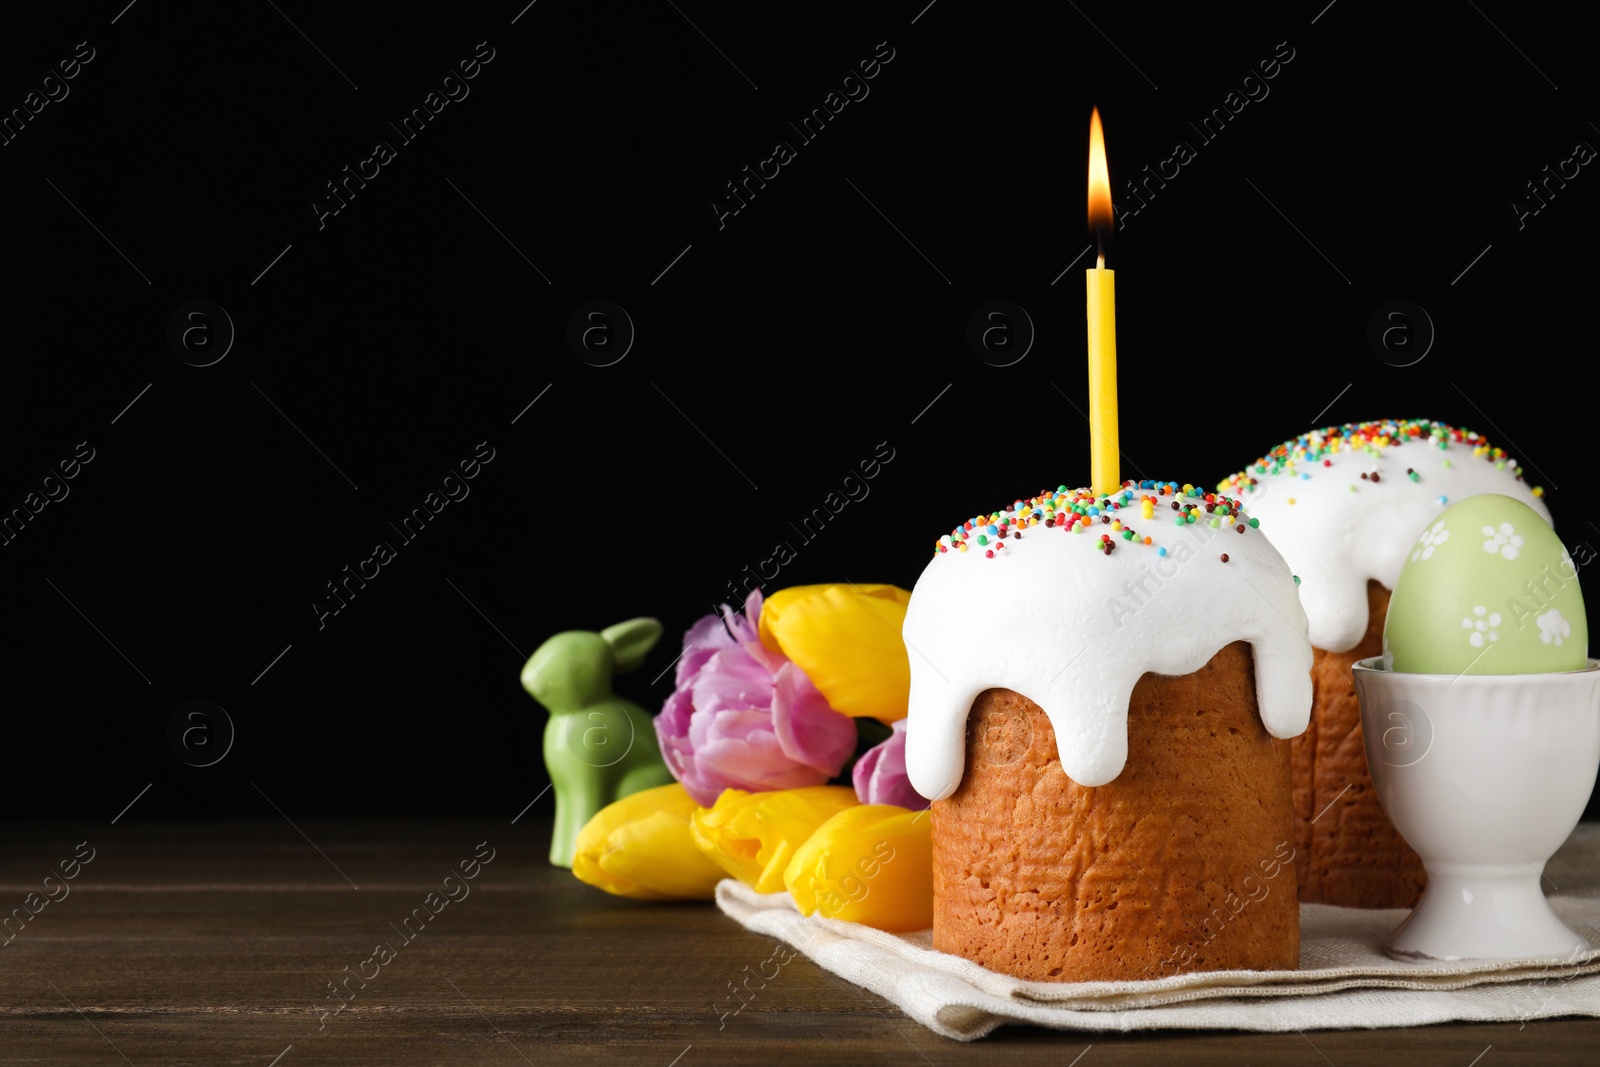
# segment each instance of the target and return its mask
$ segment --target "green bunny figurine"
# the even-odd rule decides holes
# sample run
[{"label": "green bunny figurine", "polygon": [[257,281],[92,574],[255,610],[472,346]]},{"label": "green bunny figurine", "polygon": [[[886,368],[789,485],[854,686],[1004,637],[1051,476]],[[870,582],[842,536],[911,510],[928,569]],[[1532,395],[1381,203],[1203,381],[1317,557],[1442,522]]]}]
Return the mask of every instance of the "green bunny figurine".
[{"label": "green bunny figurine", "polygon": [[568,631],[551,636],[533,653],[520,674],[524,689],[551,714],[544,733],[544,760],[555,794],[555,819],[550,858],[552,865],[571,868],[578,832],[601,808],[631,794],[675,780],[662,760],[652,717],[636,704],[613,695],[612,674],[637,668],[663,632],[659,620],[638,617],[598,632]]}]

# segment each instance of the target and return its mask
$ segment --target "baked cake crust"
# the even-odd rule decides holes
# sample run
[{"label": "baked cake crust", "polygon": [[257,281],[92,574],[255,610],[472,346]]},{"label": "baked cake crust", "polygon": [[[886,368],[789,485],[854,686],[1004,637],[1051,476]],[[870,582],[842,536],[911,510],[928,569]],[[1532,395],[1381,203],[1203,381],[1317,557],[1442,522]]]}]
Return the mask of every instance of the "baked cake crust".
[{"label": "baked cake crust", "polygon": [[1375,580],[1367,582],[1368,627],[1357,646],[1341,654],[1314,648],[1312,717],[1307,731],[1292,739],[1296,846],[1299,857],[1299,893],[1301,901],[1365,908],[1410,908],[1416,905],[1427,880],[1420,856],[1405,842],[1381,807],[1367,764],[1359,703],[1352,678],[1352,665],[1359,660],[1380,655],[1390,590]]},{"label": "baked cake crust", "polygon": [[1290,743],[1270,736],[1258,713],[1251,646],[1239,640],[1218,651],[1202,669],[1184,676],[1143,675],[1129,701],[1127,766],[1112,782],[1093,788],[1076,784],[1063,773],[1050,720],[1034,702],[1007,688],[981,692],[968,719],[965,775],[955,793],[931,806],[934,877],[934,947],[1022,979],[1059,982],[1156,978],[1187,971],[1231,969],[1295,969],[1299,951]]}]

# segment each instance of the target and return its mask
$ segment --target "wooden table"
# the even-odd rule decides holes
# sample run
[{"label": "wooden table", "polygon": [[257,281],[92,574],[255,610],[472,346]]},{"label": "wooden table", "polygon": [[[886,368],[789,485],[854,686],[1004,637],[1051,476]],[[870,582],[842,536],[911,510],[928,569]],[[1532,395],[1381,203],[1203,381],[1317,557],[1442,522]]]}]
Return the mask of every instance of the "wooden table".
[{"label": "wooden table", "polygon": [[[40,908],[25,924],[13,917],[0,956],[0,1065],[363,1064],[537,1065],[616,1064],[662,1067],[836,1064],[1253,1064],[1296,1065],[1405,1063],[1413,1067],[1597,1062],[1600,1057],[1600,1019],[1280,1035],[1197,1033],[1084,1036],[1011,1025],[972,1045],[937,1038],[884,1001],[796,957],[739,1015],[719,1016],[733,1005],[729,986],[768,957],[775,946],[737,926],[709,905],[649,905],[607,897],[545,863],[548,815],[535,810],[522,820],[299,822],[9,826],[0,865],[0,916]],[[69,881],[43,879],[77,851],[94,857]],[[459,878],[458,865],[493,852],[471,881]],[[336,1014],[330,983],[350,1002]],[[380,941],[393,947],[391,959],[373,956]]]}]

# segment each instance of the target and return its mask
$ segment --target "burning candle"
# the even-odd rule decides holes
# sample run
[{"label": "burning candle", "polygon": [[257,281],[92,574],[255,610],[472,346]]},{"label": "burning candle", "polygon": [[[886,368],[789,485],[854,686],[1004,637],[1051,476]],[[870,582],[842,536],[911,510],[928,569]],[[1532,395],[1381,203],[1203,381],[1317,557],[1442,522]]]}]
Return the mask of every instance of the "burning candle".
[{"label": "burning candle", "polygon": [[1091,485],[1096,493],[1108,494],[1120,487],[1116,363],[1114,272],[1105,268],[1105,252],[1113,218],[1109,176],[1101,120],[1096,107],[1091,114],[1088,186],[1088,225],[1094,236],[1098,254],[1095,267],[1086,270],[1089,391],[1089,416],[1091,432]]}]

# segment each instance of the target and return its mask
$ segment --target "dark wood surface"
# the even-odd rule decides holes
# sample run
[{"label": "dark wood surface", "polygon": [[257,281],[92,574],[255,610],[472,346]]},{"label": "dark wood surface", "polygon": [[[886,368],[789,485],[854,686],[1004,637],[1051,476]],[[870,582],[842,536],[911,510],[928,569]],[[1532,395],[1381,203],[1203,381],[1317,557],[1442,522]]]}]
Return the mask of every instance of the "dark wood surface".
[{"label": "dark wood surface", "polygon": [[[608,897],[545,863],[548,814],[536,809],[514,826],[509,821],[228,823],[9,826],[0,860],[0,915],[8,914],[86,839],[96,854],[68,885],[71,893],[45,906],[0,949],[0,1065],[359,1064],[623,1064],[644,1067],[702,1067],[709,1064],[1081,1064],[1367,1064],[1454,1065],[1593,1063],[1600,1057],[1600,1019],[1277,1035],[1222,1033],[1083,1035],[1011,1025],[972,1045],[942,1039],[908,1019],[893,1006],[797,957],[737,1015],[719,1016],[733,1005],[728,985],[772,954],[774,944],[739,927],[709,904],[649,904]],[[464,899],[445,905],[407,945],[394,928],[484,842],[495,851]],[[335,1016],[327,984],[345,978],[346,969],[380,972]],[[399,949],[385,965],[364,964],[380,941]]]}]

